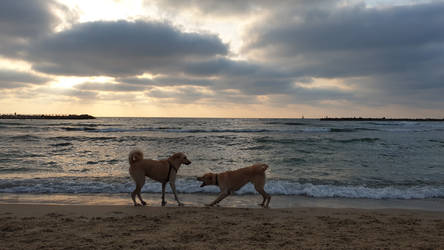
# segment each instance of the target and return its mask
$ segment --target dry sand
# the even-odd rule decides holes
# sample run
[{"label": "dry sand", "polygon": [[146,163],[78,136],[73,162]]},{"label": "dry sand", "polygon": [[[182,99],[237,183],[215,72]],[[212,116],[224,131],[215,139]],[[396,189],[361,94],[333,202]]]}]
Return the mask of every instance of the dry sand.
[{"label": "dry sand", "polygon": [[0,204],[0,249],[298,249],[302,248],[325,249],[353,249],[372,248],[407,249],[411,248],[430,249],[444,249],[444,212],[431,212],[411,210],[376,210],[354,209],[310,208],[271,209],[249,208],[221,208],[189,207],[177,208],[113,206],[42,205]]}]

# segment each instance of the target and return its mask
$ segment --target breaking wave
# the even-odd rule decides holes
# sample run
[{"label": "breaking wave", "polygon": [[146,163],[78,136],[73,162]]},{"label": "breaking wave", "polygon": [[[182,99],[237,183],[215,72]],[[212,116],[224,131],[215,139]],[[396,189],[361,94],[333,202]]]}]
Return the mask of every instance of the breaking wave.
[{"label": "breaking wave", "polygon": [[[272,195],[295,195],[322,198],[357,198],[380,199],[413,199],[444,198],[444,186],[432,186],[428,185],[424,186],[391,186],[377,187],[334,185],[328,185],[308,183],[302,183],[283,180],[269,180],[265,186],[265,190]],[[134,189],[134,184],[132,180],[126,177],[110,177],[106,178],[98,177],[60,177],[58,178],[13,179],[6,179],[0,180],[0,193],[33,193],[37,194],[60,193],[69,193],[73,194],[90,193],[103,193],[107,194],[128,193]],[[177,180],[176,185],[178,192],[183,193],[219,193],[219,188],[215,186],[207,186],[200,189],[200,183],[193,178],[182,178]],[[153,181],[148,181],[143,188],[143,192],[156,193],[160,193],[161,189],[161,184]],[[256,194],[253,184],[247,184],[243,188],[236,192],[236,194]],[[172,192],[168,186],[167,191]]]}]

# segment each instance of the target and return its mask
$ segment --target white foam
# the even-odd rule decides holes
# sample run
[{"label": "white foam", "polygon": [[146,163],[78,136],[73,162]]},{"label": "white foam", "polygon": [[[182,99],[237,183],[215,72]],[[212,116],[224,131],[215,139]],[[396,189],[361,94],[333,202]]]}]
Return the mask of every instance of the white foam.
[{"label": "white foam", "polygon": [[[268,180],[264,190],[273,195],[293,195],[323,198],[337,197],[338,198],[357,198],[380,199],[413,199],[444,198],[444,186],[391,186],[379,187],[328,185],[321,185],[309,183],[301,183],[284,180]],[[68,178],[49,178],[47,179],[32,179],[12,180],[4,179],[0,181],[0,193],[85,193],[101,193],[105,194],[122,193],[128,193],[134,190],[134,183],[128,178],[119,178],[106,180],[81,178],[70,179]],[[181,178],[176,181],[177,191],[181,193],[218,193],[220,189],[216,186],[206,186],[202,188],[197,180],[189,178]],[[144,186],[142,191],[150,193],[161,193],[161,184],[156,182],[148,181]],[[240,194],[258,194],[252,184],[248,184],[235,193]],[[167,192],[171,193],[171,188],[167,184]]]}]

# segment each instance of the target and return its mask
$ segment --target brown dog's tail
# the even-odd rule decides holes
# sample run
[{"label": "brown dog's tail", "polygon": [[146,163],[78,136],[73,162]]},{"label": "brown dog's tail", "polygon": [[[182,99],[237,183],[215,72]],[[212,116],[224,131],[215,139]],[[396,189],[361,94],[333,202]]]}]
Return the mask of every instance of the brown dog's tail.
[{"label": "brown dog's tail", "polygon": [[136,150],[132,150],[129,154],[129,164],[132,165],[137,162],[141,160],[143,160],[143,154],[141,150],[135,149]]}]

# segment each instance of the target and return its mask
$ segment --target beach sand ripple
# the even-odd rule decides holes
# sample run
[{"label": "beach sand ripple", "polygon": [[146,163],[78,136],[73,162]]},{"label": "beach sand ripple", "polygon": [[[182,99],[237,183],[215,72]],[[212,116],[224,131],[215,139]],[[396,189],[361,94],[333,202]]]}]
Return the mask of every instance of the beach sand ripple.
[{"label": "beach sand ripple", "polygon": [[196,207],[174,208],[147,207],[137,208],[126,206],[31,205],[13,204],[2,204],[0,208],[0,249],[161,249],[295,249],[302,248],[325,249],[363,249],[370,248],[407,249],[411,248],[438,249],[444,247],[444,213],[410,210],[375,210],[353,209],[309,208],[271,209],[239,208],[210,208]]}]

